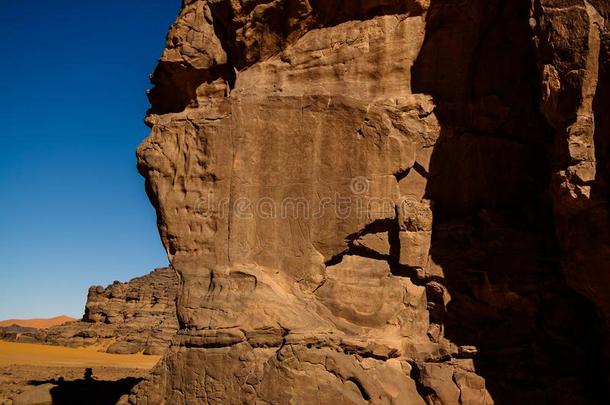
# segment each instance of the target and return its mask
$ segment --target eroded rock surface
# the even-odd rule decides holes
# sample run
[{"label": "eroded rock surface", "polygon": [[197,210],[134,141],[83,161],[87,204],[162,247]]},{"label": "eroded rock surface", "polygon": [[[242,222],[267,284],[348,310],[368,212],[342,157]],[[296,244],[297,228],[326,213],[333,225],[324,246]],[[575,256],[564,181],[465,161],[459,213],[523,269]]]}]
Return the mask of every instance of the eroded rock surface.
[{"label": "eroded rock surface", "polygon": [[[185,0],[154,74],[147,122],[153,130],[138,150],[138,164],[157,214],[160,234],[172,264],[181,278],[176,310],[180,328],[162,362],[132,393],[129,402],[149,404],[310,403],[480,404],[525,402],[548,403],[596,403],[604,397],[603,371],[599,359],[603,324],[593,308],[606,311],[608,227],[604,219],[608,200],[592,193],[593,169],[607,164],[603,148],[592,149],[596,141],[604,146],[603,84],[607,7],[604,2],[503,0],[373,0],[353,1],[281,0],[269,1]],[[599,236],[592,245],[583,236],[589,222],[595,222]],[[588,285],[579,282],[574,274],[585,274]]]},{"label": "eroded rock surface", "polygon": [[592,0],[588,1],[542,1],[537,5],[535,35],[543,88],[541,109],[555,134],[554,140],[551,190],[554,203],[558,237],[564,252],[562,261],[569,283],[596,304],[607,319],[610,315],[610,240],[608,210],[608,176],[610,172],[610,122],[608,116],[610,105],[610,29],[608,25],[610,6],[606,1]]}]

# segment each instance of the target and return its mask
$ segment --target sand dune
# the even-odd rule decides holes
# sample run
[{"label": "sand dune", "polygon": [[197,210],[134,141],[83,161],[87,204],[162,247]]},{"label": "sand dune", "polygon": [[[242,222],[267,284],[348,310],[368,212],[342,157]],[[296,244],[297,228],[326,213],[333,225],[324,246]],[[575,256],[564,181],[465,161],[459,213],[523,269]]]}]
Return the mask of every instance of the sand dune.
[{"label": "sand dune", "polygon": [[12,319],[0,321],[0,327],[4,327],[9,326],[16,325],[24,327],[30,327],[43,329],[62,324],[68,322],[74,321],[77,319],[67,316],[63,315],[58,317],[48,318],[24,319]]}]

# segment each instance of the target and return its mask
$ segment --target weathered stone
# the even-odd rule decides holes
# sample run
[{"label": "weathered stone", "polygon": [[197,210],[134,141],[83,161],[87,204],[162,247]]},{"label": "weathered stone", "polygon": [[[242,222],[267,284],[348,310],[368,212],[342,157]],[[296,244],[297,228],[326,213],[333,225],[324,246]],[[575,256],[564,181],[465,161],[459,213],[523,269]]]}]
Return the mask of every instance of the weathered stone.
[{"label": "weathered stone", "polygon": [[354,245],[375,253],[386,256],[390,255],[391,246],[389,240],[389,232],[380,232],[378,233],[374,233],[366,234],[354,241]]},{"label": "weathered stone", "polygon": [[[539,403],[546,399],[593,403],[600,398],[599,374],[582,362],[596,349],[595,312],[564,284],[555,243],[555,232],[565,253],[560,259],[571,284],[595,303],[604,315],[608,310],[609,261],[607,187],[610,126],[603,111],[608,102],[607,6],[602,1],[566,0],[473,0],[466,5],[450,0],[415,1],[195,0],[184,3],[152,80],[151,109],[146,119],[152,132],[138,150],[138,165],[157,213],[161,238],[181,282],[176,309],[181,328],[161,363],[130,397],[130,403],[381,403],[492,404],[484,376],[502,403]],[[113,324],[122,322],[122,312],[114,309],[92,316]],[[566,396],[558,381],[570,381]],[[117,285],[108,294],[123,297]],[[570,367],[555,362],[565,356]]]},{"label": "weathered stone", "polygon": [[427,264],[431,243],[432,231],[405,231],[399,233],[400,243],[400,256],[399,260],[400,264],[411,267],[424,268]]},{"label": "weathered stone", "polygon": [[397,207],[399,228],[401,231],[416,232],[422,231],[427,232],[432,231],[433,216],[430,201],[426,200],[416,200],[408,197],[406,198],[401,198]]},{"label": "weathered stone", "polygon": [[[388,261],[345,255],[336,265],[330,263],[350,248],[349,235],[365,234],[352,244],[384,256],[390,256],[390,228],[380,231],[385,241],[362,232],[369,226],[394,222],[400,194],[396,174],[410,170],[425,148],[431,148],[440,134],[430,98],[410,91],[410,69],[423,40],[425,3],[412,3],[400,19],[384,14],[362,21],[324,22],[331,11],[304,1],[280,12],[277,3],[242,7],[236,3],[204,1],[186,5],[170,36],[178,37],[163,56],[155,75],[151,114],[147,119],[153,132],[138,150],[139,166],[156,204],[162,239],[183,283],[177,313],[184,326],[156,373],[166,383],[138,391],[138,399],[197,402],[198,394],[167,375],[169,369],[184,370],[185,383],[203,387],[229,402],[262,400],[287,403],[294,397],[307,404],[310,378],[326,387],[315,396],[320,403],[353,397],[353,402],[389,396],[393,372],[408,386],[409,377],[400,368],[376,367],[385,383],[373,390],[371,377],[333,377],[334,367],[321,372],[306,364],[318,355],[310,344],[351,369],[355,355],[331,355],[336,339],[347,342],[355,336],[367,342],[345,345],[355,352],[385,358],[401,355],[403,340],[427,341],[428,319],[424,287],[417,287],[407,278],[393,275]],[[211,33],[206,24],[224,28],[232,39],[212,37],[209,48],[197,55],[190,52],[203,44],[185,44],[192,21],[191,9],[207,18],[200,29],[204,38]],[[174,84],[163,71],[179,57],[190,62],[189,77],[213,77],[205,81]],[[231,380],[232,368],[242,369],[241,357],[261,374],[247,386]],[[289,12],[294,18],[280,31],[259,31],[273,14]],[[312,372],[309,378],[296,380],[282,391],[274,390],[279,377],[293,379],[291,369]],[[336,337],[308,342],[290,337],[299,330]],[[205,364],[205,374],[217,377],[200,381],[185,368],[187,364]],[[215,332],[238,326],[246,335],[227,339]],[[210,354],[193,352],[195,346],[201,350],[223,347],[215,361]],[[292,341],[291,347],[271,356],[270,350],[277,351],[283,342]],[[403,10],[404,4],[387,5],[388,10]],[[408,398],[419,398],[414,383]],[[216,41],[231,57],[225,61]],[[429,235],[429,220],[421,220]],[[229,92],[221,92],[223,79]],[[204,338],[197,330],[210,331]],[[184,90],[185,83],[198,87]],[[208,66],[215,57],[217,67]],[[227,15],[236,23],[228,25]]]},{"label": "weathered stone", "polygon": [[[421,293],[416,293],[414,299],[405,296],[412,293],[404,285],[412,282],[392,276],[387,262],[355,256],[345,256],[341,263],[326,268],[326,278],[320,287],[316,290],[316,294],[320,299],[341,322],[346,321],[353,325],[376,329],[367,333],[388,338],[393,336],[424,335],[427,327],[427,320],[424,315],[426,303]],[[406,302],[412,302],[419,306],[407,306]],[[376,297],[374,301],[369,298],[372,296]]]},{"label": "weathered stone", "polygon": [[48,383],[27,388],[27,389],[16,397],[14,399],[12,403],[15,405],[52,405],[54,402],[51,394],[51,390],[56,387],[55,385]]},{"label": "weathered stone", "polygon": [[541,6],[536,14],[536,41],[540,69],[543,73],[542,82],[546,90],[541,101],[541,109],[549,123],[555,131],[555,148],[552,156],[554,173],[551,190],[556,218],[558,237],[565,254],[562,261],[569,283],[581,293],[593,301],[606,317],[610,317],[610,272],[607,267],[610,262],[610,234],[608,230],[608,197],[610,128],[607,111],[610,89],[610,32],[608,28],[608,10],[606,2],[578,0],[571,3],[571,7],[559,8],[550,0],[540,0]]},{"label": "weathered stone", "polygon": [[408,173],[403,179],[399,180],[399,190],[402,197],[405,197],[411,200],[420,201],[424,199],[426,193],[427,183],[427,179],[421,174],[417,170],[411,169]]}]

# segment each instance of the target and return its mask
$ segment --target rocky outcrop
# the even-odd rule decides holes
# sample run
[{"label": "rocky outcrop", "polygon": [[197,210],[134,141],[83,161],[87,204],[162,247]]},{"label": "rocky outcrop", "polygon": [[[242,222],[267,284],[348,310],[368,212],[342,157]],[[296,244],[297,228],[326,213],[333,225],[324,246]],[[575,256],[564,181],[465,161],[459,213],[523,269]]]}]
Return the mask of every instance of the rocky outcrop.
[{"label": "rocky outcrop", "polygon": [[[565,142],[565,135],[555,131],[549,119],[544,71],[541,61],[543,44],[568,59],[586,50],[587,44],[574,42],[567,46],[560,38],[580,35],[586,21],[568,17],[563,28],[558,22],[542,23],[542,9],[552,14],[579,10],[578,2],[549,2],[542,8],[539,2],[473,1],[467,13],[453,1],[432,2],[428,17],[428,33],[413,72],[419,91],[433,95],[437,114],[443,130],[433,154],[427,191],[434,204],[434,237],[430,257],[445,274],[445,284],[452,298],[444,316],[445,334],[456,342],[475,345],[480,350],[475,362],[493,397],[500,403],[597,403],[607,396],[602,357],[603,325],[595,307],[601,311],[604,302],[587,293],[590,303],[573,291],[584,292],[573,283],[568,264],[570,257],[602,258],[603,247],[595,256],[565,242],[561,218],[557,215],[562,209],[557,200],[556,173],[561,161],[557,145]],[[569,105],[575,101],[576,92],[564,94],[554,99]],[[573,233],[588,226],[583,222],[569,226]],[[601,233],[607,233],[607,223],[597,222]],[[601,289],[606,288],[603,279],[597,279]],[[556,36],[541,32],[543,26]]]},{"label": "rocky outcrop", "polygon": [[21,342],[50,344],[71,347],[78,347],[94,345],[104,347],[107,352],[119,354],[131,354],[141,352],[145,354],[159,355],[164,353],[178,328],[175,306],[178,282],[175,271],[169,267],[155,270],[146,276],[136,278],[126,283],[116,281],[108,287],[94,286],[89,289],[84,317],[79,321],[66,323],[46,329],[25,328],[17,327],[0,328],[0,339]]},{"label": "rocky outcrop", "polygon": [[[606,165],[604,133],[605,27],[608,8],[603,2],[503,0],[389,0],[351,1],[283,0],[267,1],[187,0],[168,35],[167,46],[152,77],[151,108],[145,121],[153,130],[138,150],[138,166],[156,211],[161,238],[181,281],[176,305],[180,328],[162,362],[129,398],[131,403],[387,403],[472,404],[507,403],[603,403],[605,386],[600,355],[604,325],[596,310],[606,313],[608,229],[604,189],[602,166]],[[587,239],[586,229],[596,229],[598,237]]]},{"label": "rocky outcrop", "polygon": [[127,283],[116,282],[105,288],[98,286],[91,287],[89,290],[83,322],[95,325],[105,325],[116,341],[108,347],[107,351],[111,353],[128,354],[142,351],[146,354],[162,354],[165,350],[178,328],[177,318],[175,312],[175,303],[178,286],[178,280],[173,268],[164,268],[156,270],[145,276],[133,279]]},{"label": "rocky outcrop", "polygon": [[598,0],[565,1],[548,1],[542,0],[536,3],[534,30],[538,56],[538,63],[542,78],[542,89],[541,110],[554,133],[554,143],[552,151],[552,176],[551,187],[558,238],[564,253],[562,263],[571,286],[595,303],[606,319],[610,316],[610,241],[608,209],[608,183],[610,171],[610,122],[608,115],[610,96],[610,29],[608,25],[610,6],[607,2]]},{"label": "rocky outcrop", "polygon": [[15,325],[6,326],[0,327],[0,340],[15,342],[26,343],[39,343],[43,334],[38,328],[26,327]]},{"label": "rocky outcrop", "polygon": [[126,283],[116,282],[105,288],[98,286],[90,287],[84,315],[82,321],[53,328],[45,333],[45,342],[67,346],[81,346],[93,344],[101,344],[107,347],[106,351],[110,353],[127,354],[142,352],[146,354],[163,354],[178,328],[175,306],[178,282],[175,272],[170,267],[156,270],[145,276],[136,278]]}]

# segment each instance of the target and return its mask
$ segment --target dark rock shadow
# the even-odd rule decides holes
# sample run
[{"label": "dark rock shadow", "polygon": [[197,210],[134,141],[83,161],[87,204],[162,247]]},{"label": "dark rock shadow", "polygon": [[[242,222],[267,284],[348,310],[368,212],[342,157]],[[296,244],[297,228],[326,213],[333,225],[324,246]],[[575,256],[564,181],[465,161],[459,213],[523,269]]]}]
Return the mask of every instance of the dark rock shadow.
[{"label": "dark rock shadow", "polygon": [[431,259],[444,270],[444,283],[452,299],[443,318],[445,336],[457,344],[478,346],[478,354],[474,361],[477,373],[486,379],[487,387],[496,404],[532,403],[543,404],[603,403],[605,385],[601,379],[600,333],[598,316],[592,304],[567,287],[559,262],[560,252],[556,239],[552,207],[547,194],[550,173],[548,155],[552,145],[552,132],[539,112],[540,82],[529,23],[531,2],[527,0],[473,0],[467,3],[455,0],[432,0],[428,14],[426,39],[412,70],[412,92],[432,95],[437,106],[436,113],[442,129],[430,162],[426,195],[434,204],[434,226]]},{"label": "dark rock shadow", "polygon": [[113,381],[97,380],[93,378],[91,372],[85,371],[85,378],[68,381],[62,378],[45,380],[37,380],[29,381],[29,385],[38,386],[36,385],[51,384],[56,386],[50,390],[53,405],[78,405],[82,404],[103,405],[115,405],[123,395],[128,395],[134,386],[140,382],[143,378],[128,377]]}]

